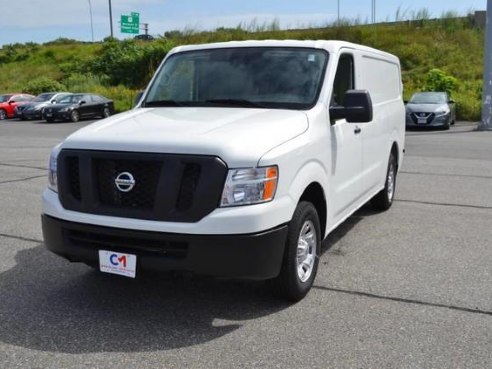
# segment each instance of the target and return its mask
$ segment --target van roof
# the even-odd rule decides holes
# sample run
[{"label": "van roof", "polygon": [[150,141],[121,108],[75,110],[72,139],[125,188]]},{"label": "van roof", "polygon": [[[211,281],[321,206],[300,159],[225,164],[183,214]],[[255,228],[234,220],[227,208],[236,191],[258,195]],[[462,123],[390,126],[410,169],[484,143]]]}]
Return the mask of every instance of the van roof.
[{"label": "van roof", "polygon": [[331,53],[337,53],[342,48],[354,49],[374,53],[387,58],[393,59],[397,58],[392,54],[366,46],[348,42],[335,40],[249,40],[247,41],[236,41],[202,44],[179,46],[173,49],[170,53],[207,49],[226,48],[249,47],[298,47],[323,49]]}]

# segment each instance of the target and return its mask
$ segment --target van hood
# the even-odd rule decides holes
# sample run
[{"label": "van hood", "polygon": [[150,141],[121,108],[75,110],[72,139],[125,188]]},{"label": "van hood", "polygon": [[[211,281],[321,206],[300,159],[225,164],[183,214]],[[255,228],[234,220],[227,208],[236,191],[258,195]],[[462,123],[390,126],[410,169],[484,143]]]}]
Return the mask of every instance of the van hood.
[{"label": "van hood", "polygon": [[273,148],[305,132],[308,128],[308,118],[304,112],[291,110],[276,110],[241,108],[167,107],[165,108],[140,108],[105,119],[81,129],[70,136],[62,143],[62,148],[98,150],[147,152],[205,155],[219,156],[230,167],[242,167],[255,166],[263,155]]}]

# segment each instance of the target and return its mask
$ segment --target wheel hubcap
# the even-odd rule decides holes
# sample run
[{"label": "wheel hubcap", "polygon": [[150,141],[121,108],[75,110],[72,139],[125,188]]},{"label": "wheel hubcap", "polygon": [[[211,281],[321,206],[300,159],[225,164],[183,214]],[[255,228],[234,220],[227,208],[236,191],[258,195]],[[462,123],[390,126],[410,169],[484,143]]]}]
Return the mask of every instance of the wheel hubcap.
[{"label": "wheel hubcap", "polygon": [[391,201],[393,199],[395,186],[395,166],[394,161],[391,161],[388,174],[387,183],[387,191],[388,199]]},{"label": "wheel hubcap", "polygon": [[300,232],[298,239],[297,252],[297,270],[299,279],[303,282],[306,282],[308,280],[312,273],[315,262],[316,252],[317,237],[314,225],[311,220],[306,220],[303,225]]}]

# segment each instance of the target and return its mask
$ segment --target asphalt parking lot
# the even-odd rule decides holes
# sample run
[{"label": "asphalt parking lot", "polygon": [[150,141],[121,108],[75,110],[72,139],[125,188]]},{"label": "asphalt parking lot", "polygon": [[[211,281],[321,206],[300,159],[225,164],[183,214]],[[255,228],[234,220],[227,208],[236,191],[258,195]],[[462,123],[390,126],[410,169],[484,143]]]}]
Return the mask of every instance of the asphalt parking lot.
[{"label": "asphalt parking lot", "polygon": [[406,156],[398,181],[396,203],[387,213],[375,213],[364,207],[340,227],[325,241],[315,287],[303,301],[292,305],[273,299],[263,284],[166,275],[154,275],[135,280],[100,274],[83,265],[72,264],[46,251],[43,246],[40,224],[40,196],[47,182],[46,169],[49,150],[71,132],[89,122],[46,124],[38,122],[1,121],[0,131],[0,368],[382,368],[487,368],[492,364],[492,132],[474,132],[475,124],[458,123],[449,131],[416,131],[407,133]]}]

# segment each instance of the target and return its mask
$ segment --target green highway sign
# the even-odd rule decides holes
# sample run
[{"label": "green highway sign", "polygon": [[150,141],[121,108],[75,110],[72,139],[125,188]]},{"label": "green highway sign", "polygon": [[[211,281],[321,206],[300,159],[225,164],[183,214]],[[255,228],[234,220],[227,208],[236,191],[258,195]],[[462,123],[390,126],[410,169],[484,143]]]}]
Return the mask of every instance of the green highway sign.
[{"label": "green highway sign", "polygon": [[138,34],[139,32],[139,13],[132,12],[130,15],[121,15],[121,33],[127,33]]}]

